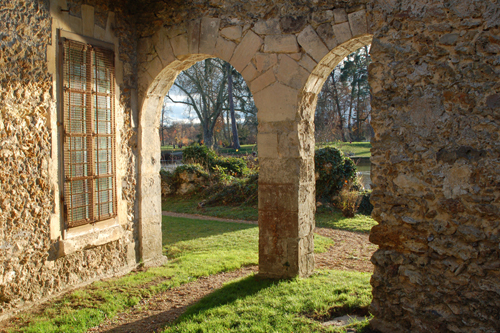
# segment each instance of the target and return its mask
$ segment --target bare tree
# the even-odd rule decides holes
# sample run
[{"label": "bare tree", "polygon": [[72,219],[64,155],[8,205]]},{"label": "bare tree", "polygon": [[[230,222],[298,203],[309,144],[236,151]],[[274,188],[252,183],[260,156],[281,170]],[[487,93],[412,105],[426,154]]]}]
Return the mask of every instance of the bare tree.
[{"label": "bare tree", "polygon": [[[239,148],[239,139],[235,111],[239,111],[244,113],[255,112],[253,105],[253,100],[249,90],[240,74],[231,66],[220,59],[214,58],[209,58],[194,65],[180,74],[174,84],[185,97],[183,100],[174,100],[169,94],[166,98],[175,103],[181,103],[188,106],[188,112],[194,112],[198,118],[200,122],[202,130],[204,144],[210,147],[214,147],[214,128],[224,126],[224,112],[230,112],[232,127],[232,141],[234,147]],[[226,128],[222,127],[223,134],[230,138],[229,131],[225,134]],[[225,124],[229,124],[228,119]]]}]

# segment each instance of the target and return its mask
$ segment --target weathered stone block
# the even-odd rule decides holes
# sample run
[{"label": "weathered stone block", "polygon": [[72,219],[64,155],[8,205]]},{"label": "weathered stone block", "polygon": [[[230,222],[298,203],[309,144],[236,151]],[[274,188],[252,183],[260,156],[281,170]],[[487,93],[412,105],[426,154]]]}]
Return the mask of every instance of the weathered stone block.
[{"label": "weathered stone block", "polygon": [[249,85],[250,89],[254,94],[260,91],[271,84],[275,82],[276,82],[276,78],[274,74],[273,69],[271,69],[254,79]]},{"label": "weathered stone block", "polygon": [[362,11],[358,11],[348,14],[348,18],[350,27],[352,34],[353,37],[361,36],[362,35],[367,34],[368,30],[367,28],[366,11],[364,10],[360,10]]},{"label": "weathered stone block", "polygon": [[341,44],[351,39],[352,38],[352,34],[351,32],[349,23],[345,23],[337,24],[333,25],[333,31],[335,36],[338,43]]},{"label": "weathered stone block", "polygon": [[219,33],[220,19],[214,18],[203,17],[201,21],[200,34],[199,53],[203,54],[212,55],[214,51],[218,36]]},{"label": "weathered stone block", "polygon": [[214,55],[223,60],[229,62],[231,58],[236,47],[236,44],[221,37],[219,37],[215,48]]},{"label": "weathered stone block", "polygon": [[336,47],[338,44],[334,34],[332,24],[328,23],[327,23],[320,25],[316,30],[317,33],[328,48],[330,50]]},{"label": "weathered stone block", "polygon": [[263,158],[258,160],[262,172],[259,175],[259,184],[297,184],[298,187],[300,179],[300,174],[303,162],[300,158]]},{"label": "weathered stone block", "polygon": [[152,218],[140,218],[140,222],[139,237],[141,246],[140,249],[140,257],[143,262],[154,260],[162,256],[161,228],[161,215]]},{"label": "weathered stone block", "polygon": [[255,62],[257,71],[261,72],[265,71],[273,66],[277,63],[277,59],[278,59],[276,54],[258,53],[255,56]]},{"label": "weathered stone block", "polygon": [[175,56],[166,33],[166,29],[162,28],[150,39],[163,65],[166,66],[176,60]]},{"label": "weathered stone block", "polygon": [[295,35],[271,35],[265,37],[264,52],[283,53],[295,53],[299,52],[299,47]]},{"label": "weathered stone block", "polygon": [[243,38],[241,42],[236,48],[234,53],[230,61],[234,68],[240,72],[244,69],[256,53],[260,48],[263,42],[261,38],[257,35],[249,30]]},{"label": "weathered stone block", "polygon": [[280,83],[275,83],[254,94],[254,100],[258,110],[258,117],[259,121],[267,122],[291,120],[295,119],[297,111],[297,105],[298,91],[292,88],[286,86]]},{"label": "weathered stone block", "polygon": [[297,39],[299,43],[313,59],[317,62],[321,61],[324,56],[328,53],[328,49],[323,43],[312,27],[309,25],[298,35]]},{"label": "weathered stone block", "polygon": [[253,80],[256,76],[257,74],[257,70],[253,64],[249,63],[241,73],[241,74],[247,83],[247,84]]},{"label": "weathered stone block", "polygon": [[175,56],[178,58],[180,57],[181,58],[189,54],[189,46],[187,36],[187,34],[182,34],[170,39],[170,43]]},{"label": "weathered stone block", "polygon": [[290,238],[298,238],[298,217],[297,212],[279,211],[259,210],[259,221],[263,227],[260,233],[263,237],[271,239],[275,237],[283,239]]},{"label": "weathered stone block", "polygon": [[280,82],[298,90],[302,89],[310,73],[300,66],[299,66],[297,62],[286,55],[280,55],[279,64],[277,74],[277,78]]},{"label": "weathered stone block", "polygon": [[242,36],[242,27],[240,26],[231,26],[221,29],[220,34],[224,37],[231,40],[237,40],[241,38]]},{"label": "weathered stone block", "polygon": [[152,78],[156,78],[163,68],[163,65],[159,57],[158,57],[153,58],[153,59],[142,64],[142,66],[145,70]]},{"label": "weathered stone block", "polygon": [[201,31],[201,21],[202,20],[198,19],[192,21],[187,24],[188,48],[190,54],[195,54],[199,53],[199,48]]},{"label": "weathered stone block", "polygon": [[307,70],[312,73],[314,69],[317,64],[309,55],[306,54],[305,53],[299,61],[299,64]]},{"label": "weathered stone block", "polygon": [[172,39],[177,36],[180,35],[187,33],[187,28],[186,24],[180,24],[173,26],[169,26],[166,32],[169,39]]},{"label": "weathered stone block", "polygon": [[348,17],[346,12],[345,9],[341,8],[338,8],[333,10],[333,13],[335,24],[339,24],[348,21]]},{"label": "weathered stone block", "polygon": [[278,135],[275,133],[261,133],[259,132],[257,136],[258,149],[259,157],[270,157],[274,158],[278,156]]}]

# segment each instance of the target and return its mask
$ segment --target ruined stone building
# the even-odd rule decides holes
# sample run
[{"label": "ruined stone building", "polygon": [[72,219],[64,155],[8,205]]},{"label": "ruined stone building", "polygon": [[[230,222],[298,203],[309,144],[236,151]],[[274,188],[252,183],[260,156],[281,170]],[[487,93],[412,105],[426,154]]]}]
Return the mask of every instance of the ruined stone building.
[{"label": "ruined stone building", "polygon": [[378,222],[369,239],[380,247],[373,257],[373,326],[384,332],[494,332],[500,331],[500,5],[497,0],[249,0],[164,0],[110,1],[103,0],[13,0],[0,2],[0,309],[4,315],[73,287],[93,280],[130,271],[140,262],[153,265],[163,262],[161,243],[161,214],[159,166],[159,107],[178,73],[204,58],[217,57],[230,62],[243,76],[252,91],[258,111],[259,128],[258,141],[261,172],[259,182],[260,274],[270,277],[308,276],[314,269],[312,232],[314,225],[314,110],[317,96],[327,76],[344,56],[364,45],[371,44],[372,64],[369,69],[375,136],[372,143],[373,216]]}]

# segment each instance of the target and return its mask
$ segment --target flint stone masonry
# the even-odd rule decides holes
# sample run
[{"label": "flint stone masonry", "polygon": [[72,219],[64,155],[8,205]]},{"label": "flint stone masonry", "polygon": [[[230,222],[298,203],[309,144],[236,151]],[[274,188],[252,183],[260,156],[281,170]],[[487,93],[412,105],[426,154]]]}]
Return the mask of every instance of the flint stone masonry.
[{"label": "flint stone masonry", "polygon": [[[311,275],[314,267],[314,114],[316,98],[330,72],[347,54],[371,43],[372,63],[368,69],[372,96],[372,125],[375,131],[372,147],[373,216],[378,223],[369,237],[380,248],[374,255],[372,326],[383,332],[496,332],[500,324],[500,257],[499,122],[500,92],[498,55],[500,51],[499,4],[491,1],[446,0],[396,1],[377,0],[297,2],[278,0],[201,2],[193,0],[168,5],[158,0],[141,0],[136,2],[52,0],[48,2],[15,0],[4,5],[0,14],[0,31],[4,31],[0,61],[6,69],[0,73],[2,103],[0,107],[0,215],[2,240],[0,278],[0,307],[5,315],[60,291],[100,278],[130,271],[140,260],[161,263],[161,233],[158,125],[161,103],[179,72],[208,57],[219,57],[230,62],[248,82],[258,110],[259,130],[259,271],[262,276],[276,278]],[[119,213],[117,220],[82,229],[65,229],[60,200],[58,107],[57,34],[62,31],[104,40],[114,46],[117,88],[117,142]]]}]

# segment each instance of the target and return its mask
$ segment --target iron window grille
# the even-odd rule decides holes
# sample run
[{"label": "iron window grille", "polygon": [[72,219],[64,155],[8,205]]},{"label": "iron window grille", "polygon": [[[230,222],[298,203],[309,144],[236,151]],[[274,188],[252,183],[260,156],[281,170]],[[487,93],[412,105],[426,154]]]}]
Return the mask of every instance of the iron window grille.
[{"label": "iron window grille", "polygon": [[62,67],[63,89],[62,93],[63,105],[63,150],[64,160],[63,164],[64,174],[64,206],[66,226],[69,228],[100,221],[115,217],[117,209],[116,199],[115,120],[114,55],[113,51],[88,44],[62,38],[63,63]]}]

